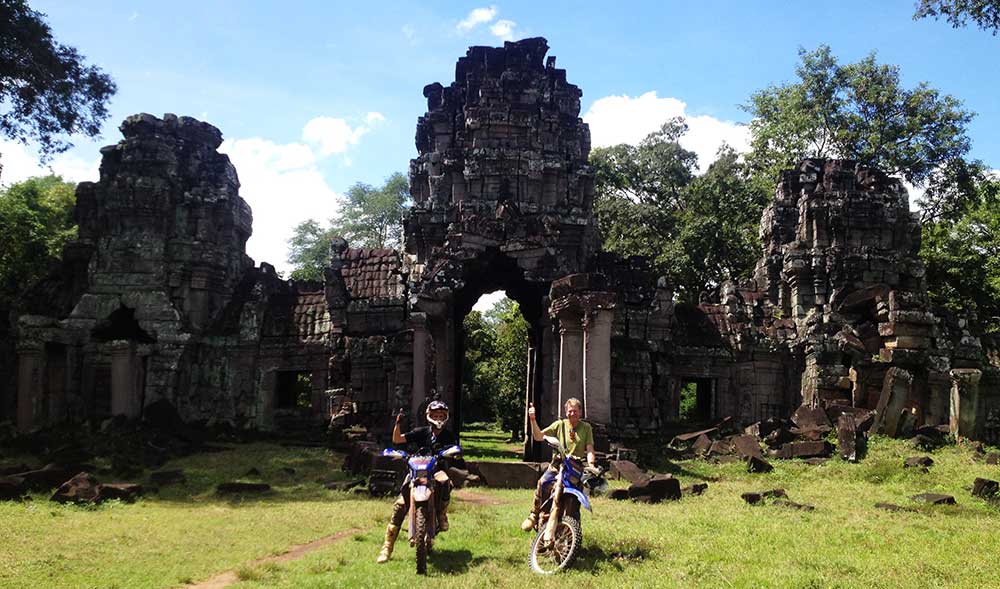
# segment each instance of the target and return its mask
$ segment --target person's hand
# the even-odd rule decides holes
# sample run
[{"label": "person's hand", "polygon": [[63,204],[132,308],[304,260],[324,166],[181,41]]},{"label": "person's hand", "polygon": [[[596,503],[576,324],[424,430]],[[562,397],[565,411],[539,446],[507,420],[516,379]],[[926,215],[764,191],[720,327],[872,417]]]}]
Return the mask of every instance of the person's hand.
[{"label": "person's hand", "polygon": [[533,405],[534,404],[529,403],[528,410],[528,417],[531,422],[535,422],[536,419],[535,414],[535,409]]},{"label": "person's hand", "polygon": [[402,413],[400,412],[401,413],[397,413],[395,423],[396,426],[399,426],[400,424]]}]

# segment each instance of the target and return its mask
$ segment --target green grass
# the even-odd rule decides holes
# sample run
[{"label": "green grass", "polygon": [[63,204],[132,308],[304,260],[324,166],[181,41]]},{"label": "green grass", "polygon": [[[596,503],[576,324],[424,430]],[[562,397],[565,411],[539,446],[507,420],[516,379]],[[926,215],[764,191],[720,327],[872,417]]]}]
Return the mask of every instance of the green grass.
[{"label": "green grass", "polygon": [[[707,480],[707,494],[657,506],[595,498],[593,515],[584,513],[584,549],[573,569],[543,581],[528,571],[526,558],[530,538],[517,528],[530,500],[530,491],[473,489],[500,504],[453,503],[450,531],[438,538],[430,559],[430,584],[443,587],[815,587],[981,587],[993,582],[1000,545],[1000,508],[970,496],[968,489],[976,476],[1000,479],[1000,467],[978,463],[969,447],[949,447],[930,454],[936,463],[927,474],[901,467],[904,457],[923,454],[902,441],[874,439],[867,459],[858,465],[833,460],[816,468],[797,461],[776,462],[773,474],[748,475],[739,464],[713,465],[698,461],[679,462],[673,469],[683,484]],[[321,451],[254,444],[221,453],[191,457],[168,465],[187,469],[190,485],[169,489],[131,505],[114,503],[91,509],[55,505],[38,495],[30,503],[0,503],[0,587],[173,587],[228,570],[237,572],[237,588],[292,587],[405,587],[415,583],[413,551],[402,538],[392,561],[385,565],[374,564],[392,499],[374,499],[325,490],[316,482],[336,475],[339,459]],[[240,477],[252,465],[276,488],[270,496],[251,500],[224,500],[213,495],[214,482]],[[362,531],[291,562],[263,564],[253,562],[296,545],[353,527]],[[813,513],[775,506],[747,506],[739,497],[741,492],[785,487],[791,500],[817,506]],[[889,513],[872,507],[878,501],[916,507],[908,497],[925,491],[953,494],[960,504],[949,507],[918,507],[917,513]],[[293,476],[280,470],[284,465],[296,469]]]},{"label": "green grass", "polygon": [[492,424],[468,424],[462,431],[460,440],[464,457],[469,460],[484,460],[517,461],[521,460],[523,451],[523,442],[511,442],[509,432],[505,432]]}]

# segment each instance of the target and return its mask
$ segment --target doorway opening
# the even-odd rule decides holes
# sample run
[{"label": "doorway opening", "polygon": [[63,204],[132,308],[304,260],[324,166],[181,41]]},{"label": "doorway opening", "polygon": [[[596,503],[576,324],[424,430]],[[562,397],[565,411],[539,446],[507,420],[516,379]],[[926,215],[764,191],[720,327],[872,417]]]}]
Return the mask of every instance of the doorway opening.
[{"label": "doorway opening", "polygon": [[276,378],[275,401],[275,409],[284,410],[307,410],[312,408],[312,373],[308,371],[278,371]]},{"label": "doorway opening", "polygon": [[686,423],[704,422],[711,419],[712,411],[712,380],[705,378],[681,379],[678,396],[679,404],[678,411],[679,421]]}]

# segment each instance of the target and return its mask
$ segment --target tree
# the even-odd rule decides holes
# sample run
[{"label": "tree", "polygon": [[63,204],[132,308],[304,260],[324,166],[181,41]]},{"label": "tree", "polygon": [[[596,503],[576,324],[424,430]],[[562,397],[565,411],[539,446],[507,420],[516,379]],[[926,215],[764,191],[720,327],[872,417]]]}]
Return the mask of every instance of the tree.
[{"label": "tree", "polygon": [[750,124],[751,150],[747,159],[760,186],[774,186],[780,170],[794,164],[802,157],[835,157],[855,160],[901,177],[914,185],[927,185],[929,181],[941,179],[934,172],[964,157],[971,147],[965,128],[974,115],[964,110],[960,101],[922,83],[911,89],[901,87],[899,67],[877,63],[874,53],[855,64],[839,65],[828,46],[822,45],[815,52],[799,51],[800,63],[796,69],[798,82],[769,87],[751,95],[749,103],[743,108],[754,116]]},{"label": "tree", "polygon": [[525,394],[527,366],[528,326],[522,315],[517,303],[505,297],[499,301],[487,314],[488,320],[494,323],[496,331],[495,350],[493,357],[484,367],[487,377],[496,382],[497,388],[492,398],[493,411],[503,430],[511,432],[511,441],[522,439],[524,426]]},{"label": "tree", "polygon": [[60,259],[63,245],[76,236],[76,226],[73,219],[73,209],[75,205],[75,184],[66,182],[57,176],[49,176],[29,179],[12,185],[0,193],[0,230],[5,246],[0,249],[0,308],[8,305],[25,289],[44,276],[51,268],[53,263]]},{"label": "tree", "polygon": [[493,399],[499,392],[498,381],[493,378],[489,365],[496,356],[496,325],[480,312],[473,309],[463,320],[463,328],[465,336],[465,353],[463,361],[463,412],[462,417],[464,424],[479,421],[495,421]]},{"label": "tree", "polygon": [[117,89],[111,78],[98,67],[85,64],[84,59],[75,48],[60,44],[53,39],[51,30],[44,20],[44,15],[31,9],[24,0],[0,0],[0,109],[0,134],[22,143],[36,139],[43,159],[64,151],[72,145],[60,135],[79,133],[92,137],[99,133],[101,124],[108,116],[107,102]]},{"label": "tree", "polygon": [[408,179],[401,173],[395,173],[387,178],[383,186],[376,188],[363,183],[357,183],[349,188],[346,197],[341,204],[342,208],[338,216],[331,221],[331,232],[344,238],[355,247],[385,248],[401,246],[402,241],[402,220],[409,201]]},{"label": "tree", "polygon": [[354,184],[340,203],[340,212],[329,221],[328,227],[324,229],[316,219],[308,219],[298,224],[288,242],[289,246],[288,262],[292,267],[291,278],[297,280],[322,280],[324,269],[328,263],[330,242],[333,237],[344,237],[352,247],[387,248],[400,247],[402,243],[402,218],[409,205],[408,182],[402,173],[394,173],[378,188],[362,183]]},{"label": "tree", "polygon": [[976,315],[980,327],[987,332],[1000,333],[1000,178],[986,176],[975,184],[976,198],[963,210],[922,225],[921,255],[926,265],[929,294],[933,303],[961,315],[972,313]]},{"label": "tree", "polygon": [[1000,29],[1000,1],[994,0],[920,0],[913,18],[916,20],[921,18],[932,17],[936,19],[943,17],[955,28],[965,27],[969,19],[983,30],[991,30],[994,37]]},{"label": "tree", "polygon": [[595,212],[604,249],[624,256],[641,255],[649,258],[659,274],[665,275],[683,300],[696,303],[700,292],[710,289],[727,279],[748,277],[759,253],[758,224],[767,194],[754,187],[747,169],[733,149],[724,145],[717,158],[702,177],[696,176],[697,156],[679,145],[679,141],[688,128],[682,119],[673,119],[635,146],[623,145],[593,150],[590,161],[595,170]]}]

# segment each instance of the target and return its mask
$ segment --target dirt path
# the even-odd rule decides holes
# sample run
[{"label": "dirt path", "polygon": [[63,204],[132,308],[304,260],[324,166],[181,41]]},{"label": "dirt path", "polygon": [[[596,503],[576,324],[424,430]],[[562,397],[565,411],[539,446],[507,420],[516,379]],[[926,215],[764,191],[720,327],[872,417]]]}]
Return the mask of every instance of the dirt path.
[{"label": "dirt path", "polygon": [[[282,563],[298,559],[311,552],[329,545],[364,530],[358,528],[352,528],[305,544],[293,546],[290,550],[279,555],[259,559],[253,562],[253,566],[269,563]],[[230,570],[216,575],[204,581],[194,584],[184,585],[182,589],[222,589],[239,581],[236,571]]]},{"label": "dirt path", "polygon": [[486,494],[464,489],[453,491],[453,495],[456,499],[478,505],[502,505],[510,502]]}]

